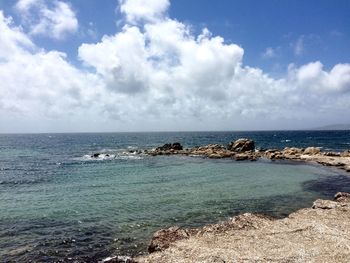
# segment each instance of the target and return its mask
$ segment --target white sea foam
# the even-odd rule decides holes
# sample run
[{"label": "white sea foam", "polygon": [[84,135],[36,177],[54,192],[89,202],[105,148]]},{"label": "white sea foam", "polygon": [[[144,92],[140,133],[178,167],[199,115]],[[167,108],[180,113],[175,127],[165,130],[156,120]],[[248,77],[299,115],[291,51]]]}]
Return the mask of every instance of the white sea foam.
[{"label": "white sea foam", "polygon": [[139,160],[143,159],[143,157],[135,153],[123,152],[121,153],[114,154],[110,154],[102,153],[98,154],[98,156],[94,156],[94,154],[90,155],[87,154],[82,157],[74,158],[74,160],[81,161],[98,161],[117,160],[129,160],[127,159],[134,160]]},{"label": "white sea foam", "polygon": [[287,139],[285,140],[281,140],[281,142],[291,142],[291,140]]}]

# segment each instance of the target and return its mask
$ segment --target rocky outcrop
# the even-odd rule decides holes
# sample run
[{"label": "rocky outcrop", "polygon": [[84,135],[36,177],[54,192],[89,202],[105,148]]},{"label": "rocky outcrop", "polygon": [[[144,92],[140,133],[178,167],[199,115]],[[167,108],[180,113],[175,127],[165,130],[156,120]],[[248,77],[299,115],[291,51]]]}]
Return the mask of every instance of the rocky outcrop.
[{"label": "rocky outcrop", "polygon": [[254,141],[249,139],[244,138],[240,138],[242,139],[239,139],[230,143],[227,148],[229,150],[235,152],[240,152],[238,153],[249,151],[254,151],[255,149],[255,145]]},{"label": "rocky outcrop", "polygon": [[321,150],[319,147],[308,147],[304,150],[303,154],[309,155],[313,155],[318,154],[322,151]]},{"label": "rocky outcrop", "polygon": [[[215,224],[192,230],[188,230],[179,235],[176,231],[168,231],[166,241],[173,240],[175,242],[167,242],[165,246],[159,245],[160,249],[154,253],[136,258],[139,263],[168,263],[230,262],[345,262],[349,262],[350,256],[349,238],[350,234],[350,193],[337,193],[333,201],[327,200],[316,200],[312,208],[302,209],[283,219],[272,219],[265,216],[246,213],[219,224]],[[174,234],[174,238],[169,237]]]},{"label": "rocky outcrop", "polygon": [[162,146],[156,148],[156,151],[172,151],[170,150],[178,151],[183,150],[183,146],[178,142],[174,142],[176,143],[169,143],[165,144]]},{"label": "rocky outcrop", "polygon": [[190,149],[190,153],[191,155],[204,156],[210,158],[216,159],[225,158],[229,158],[233,156],[234,154],[233,152],[226,149],[223,145],[215,144],[209,144],[209,145],[197,147]]},{"label": "rocky outcrop", "polygon": [[255,144],[253,140],[241,138],[235,141],[231,142],[227,148],[225,146],[218,144],[211,144],[192,148],[184,149],[180,143],[169,143],[149,151],[143,151],[142,153],[154,156],[159,155],[172,155],[179,154],[193,156],[200,156],[215,159],[230,158],[239,161],[245,161],[247,160],[254,161],[260,158],[265,158],[273,161],[278,160],[288,160],[310,162],[317,163],[328,166],[334,166],[342,169],[350,173],[350,151],[345,151],[341,153],[335,152],[322,152],[319,147],[307,147],[306,149],[294,147],[287,147],[282,150],[277,149],[255,150]]}]

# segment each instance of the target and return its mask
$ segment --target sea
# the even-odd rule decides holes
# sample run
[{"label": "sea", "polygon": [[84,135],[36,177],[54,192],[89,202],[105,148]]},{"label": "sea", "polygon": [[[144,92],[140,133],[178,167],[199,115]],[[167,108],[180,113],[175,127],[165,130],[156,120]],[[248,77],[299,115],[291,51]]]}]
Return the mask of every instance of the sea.
[{"label": "sea", "polygon": [[[211,223],[217,223],[244,212],[255,212],[281,218],[298,209],[311,206],[316,198],[332,198],[337,191],[350,191],[350,176],[338,169],[297,162],[259,160],[255,162],[247,161],[238,162],[231,159],[216,160],[199,157],[177,156],[148,156],[135,154],[134,150],[152,148],[171,142],[180,142],[185,148],[213,143],[226,144],[239,138],[249,138],[254,140],[258,149],[317,146],[324,151],[342,151],[350,149],[350,131],[277,131],[229,132],[164,132],[142,133],[85,133],[63,134],[0,134],[0,262],[97,262],[111,255],[135,255],[147,253],[147,246],[154,232],[174,225],[187,228],[198,227]],[[90,156],[95,153],[101,153],[97,159]]]}]

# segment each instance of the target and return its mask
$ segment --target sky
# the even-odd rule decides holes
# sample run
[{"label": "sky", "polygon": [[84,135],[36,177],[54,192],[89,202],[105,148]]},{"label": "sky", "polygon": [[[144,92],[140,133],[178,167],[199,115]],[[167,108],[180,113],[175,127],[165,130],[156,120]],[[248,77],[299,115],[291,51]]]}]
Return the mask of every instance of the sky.
[{"label": "sky", "polygon": [[331,124],[350,123],[350,0],[331,1],[327,0],[291,1],[267,0],[219,0],[87,0],[0,0],[0,133],[57,132],[199,131],[235,130],[271,130],[306,129]]}]

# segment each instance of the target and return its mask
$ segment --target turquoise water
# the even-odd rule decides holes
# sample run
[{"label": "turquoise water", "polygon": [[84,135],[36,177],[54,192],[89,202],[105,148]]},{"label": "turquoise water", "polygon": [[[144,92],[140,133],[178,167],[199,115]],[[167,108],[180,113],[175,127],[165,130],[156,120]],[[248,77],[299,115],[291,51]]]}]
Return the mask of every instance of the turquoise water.
[{"label": "turquoise water", "polygon": [[[129,149],[150,148],[168,142],[173,138],[188,146],[227,141],[240,137],[243,134],[225,133],[158,133],[154,134],[80,134],[0,135],[0,262],[10,261],[25,262],[32,260],[38,262],[95,262],[112,254],[134,255],[145,252],[152,233],[158,229],[174,225],[194,227],[223,220],[243,212],[259,212],[281,217],[302,207],[310,206],[316,198],[329,198],[337,191],[350,191],[350,178],[340,171],[312,165],[263,161],[253,162],[236,162],[232,160],[216,160],[179,156],[138,156],[128,153]],[[260,137],[264,147],[284,147],[288,140],[295,140],[294,144],[304,144],[305,134],[281,134],[277,132],[250,134],[242,137]],[[333,144],[345,148],[350,134],[345,132],[332,136]],[[95,152],[108,153],[112,157],[94,161],[88,156]],[[326,149],[333,145],[328,141],[319,139]],[[314,137],[319,138],[326,135],[317,133]],[[311,146],[321,142],[309,141]]]}]

